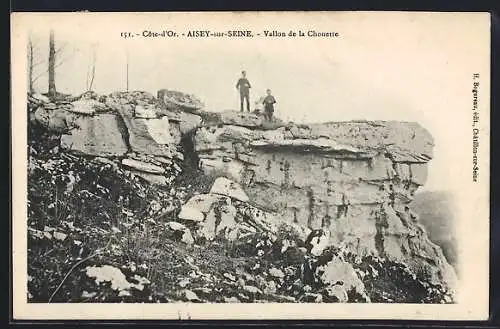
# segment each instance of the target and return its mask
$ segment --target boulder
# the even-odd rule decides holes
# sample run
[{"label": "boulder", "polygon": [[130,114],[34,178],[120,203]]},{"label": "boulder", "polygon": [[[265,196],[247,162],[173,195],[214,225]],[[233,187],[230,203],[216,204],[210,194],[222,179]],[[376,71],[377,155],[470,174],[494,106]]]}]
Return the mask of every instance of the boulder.
[{"label": "boulder", "polygon": [[173,90],[166,89],[162,89],[157,92],[157,98],[164,103],[167,108],[178,109],[182,109],[188,111],[197,111],[203,108],[204,105],[199,98],[194,95],[186,93]]},{"label": "boulder", "polygon": [[165,173],[165,169],[160,166],[145,162],[136,160],[134,159],[126,158],[122,160],[122,165],[126,167],[135,169],[135,170],[147,173],[156,174],[161,174]]},{"label": "boulder", "polygon": [[290,132],[293,137],[293,138],[302,139],[311,139],[316,138],[319,136],[315,136],[311,130],[308,125],[303,126],[297,125],[292,125],[289,129]]},{"label": "boulder", "polygon": [[183,224],[178,222],[170,221],[172,222],[167,222],[166,225],[168,228],[176,233],[174,236],[177,240],[190,245],[194,243],[194,239],[192,235],[190,230]]},{"label": "boulder", "polygon": [[305,242],[307,238],[311,232],[311,229],[305,226],[303,226],[293,223],[287,223],[286,226],[294,236],[294,237],[298,238],[300,242]]},{"label": "boulder", "polygon": [[323,285],[332,287],[338,285],[340,285],[346,291],[352,290],[361,295],[366,295],[365,291],[365,287],[362,281],[358,277],[351,264],[338,257],[334,256],[332,260],[323,265],[316,267],[315,271],[315,275]]},{"label": "boulder", "polygon": [[184,292],[184,296],[187,301],[193,302],[197,302],[201,301],[199,297],[198,297],[196,293],[190,290],[185,290]]},{"label": "boulder", "polygon": [[169,184],[171,184],[175,177],[173,176],[167,176],[142,172],[132,170],[130,172],[142,178],[152,184],[162,186],[169,186]]},{"label": "boulder", "polygon": [[196,209],[200,212],[204,214],[208,213],[212,207],[213,204],[218,201],[221,201],[224,197],[219,195],[213,194],[196,194],[190,198],[184,206],[188,207],[192,209]]},{"label": "boulder", "polygon": [[217,235],[221,232],[225,232],[225,238],[229,240],[233,240],[234,241],[237,237],[237,233],[238,229],[237,227],[237,223],[235,219],[237,212],[236,208],[231,205],[224,204],[220,205],[218,210],[220,215],[220,221],[217,226],[215,234]]},{"label": "boulder", "polygon": [[239,184],[236,183],[224,177],[218,177],[215,181],[209,193],[224,195],[229,197],[240,201],[245,202],[249,201],[248,197]]},{"label": "boulder", "polygon": [[141,122],[146,126],[148,132],[151,137],[157,144],[162,145],[174,144],[175,142],[173,137],[170,132],[169,120],[165,116],[160,119],[145,119]]},{"label": "boulder", "polygon": [[344,303],[348,302],[348,295],[346,291],[343,286],[339,285],[336,285],[325,288],[323,292],[323,298],[325,302],[335,302]]},{"label": "boulder", "polygon": [[274,214],[263,210],[253,206],[247,203],[239,204],[238,212],[243,216],[244,220],[248,223],[253,227],[257,228],[261,231],[270,233],[276,239],[275,233],[276,234],[278,230],[278,221]]},{"label": "boulder", "polygon": [[278,288],[276,282],[272,280],[267,282],[264,288],[264,293],[269,294],[275,294]]},{"label": "boulder", "polygon": [[204,238],[209,241],[213,240],[215,237],[215,232],[217,223],[217,219],[215,213],[216,212],[212,209],[207,215],[205,219],[200,225],[200,229],[198,230],[198,234],[199,236]]},{"label": "boulder", "polygon": [[323,252],[330,244],[330,232],[327,230],[313,230],[310,234],[304,243],[312,255],[316,256],[320,256]]},{"label": "boulder", "polygon": [[217,235],[227,240],[233,241],[238,238],[239,233],[242,229],[236,220],[237,214],[236,208],[230,204],[226,203],[215,203],[213,207],[209,211],[206,216],[204,221],[200,224],[200,228],[198,231],[198,235],[208,240],[213,240]]},{"label": "boulder", "polygon": [[71,129],[75,127],[75,122],[79,116],[66,110],[54,109],[56,110],[47,109],[43,107],[39,107],[34,113],[34,117],[37,122],[46,129],[51,132],[60,133],[66,132]]},{"label": "boulder", "polygon": [[184,232],[187,228],[184,224],[177,222],[171,221],[166,224],[171,230],[178,231],[182,231]]},{"label": "boulder", "polygon": [[134,111],[134,115],[136,118],[151,119],[156,119],[157,117],[156,109],[151,107],[145,107],[140,105],[136,105]]},{"label": "boulder", "polygon": [[75,121],[75,125],[79,128],[74,128],[67,134],[61,135],[61,148],[75,152],[95,156],[122,156],[128,151],[121,131],[119,127],[119,120],[115,114],[101,114],[93,116],[78,117]]},{"label": "boulder", "polygon": [[122,117],[127,129],[129,136],[129,144],[134,152],[171,158],[176,152],[174,142],[169,130],[168,118],[156,119],[145,119],[133,118],[131,114],[124,107],[120,107],[119,112]]},{"label": "boulder", "polygon": [[75,101],[70,104],[72,105],[68,110],[71,112],[88,115],[92,115],[98,111],[101,112],[105,112],[107,109],[106,105],[96,100],[92,99],[84,99],[86,98]]},{"label": "boulder", "polygon": [[94,91],[86,91],[84,92],[78,96],[74,97],[74,100],[84,100],[88,99],[97,100],[101,99],[104,96],[100,96]]},{"label": "boulder", "polygon": [[125,92],[116,92],[112,93],[106,97],[106,103],[114,106],[119,105],[129,104],[136,105],[140,104],[141,105],[149,104],[153,105],[157,103],[156,97],[150,93],[143,91],[127,91]]},{"label": "boulder", "polygon": [[186,228],[186,229],[183,234],[181,238],[181,241],[186,244],[190,245],[194,243],[194,239],[189,229]]},{"label": "boulder", "polygon": [[192,221],[197,222],[202,222],[204,219],[204,214],[199,210],[197,208],[191,207],[187,205],[183,205],[179,214],[178,213],[178,218],[184,220]]}]

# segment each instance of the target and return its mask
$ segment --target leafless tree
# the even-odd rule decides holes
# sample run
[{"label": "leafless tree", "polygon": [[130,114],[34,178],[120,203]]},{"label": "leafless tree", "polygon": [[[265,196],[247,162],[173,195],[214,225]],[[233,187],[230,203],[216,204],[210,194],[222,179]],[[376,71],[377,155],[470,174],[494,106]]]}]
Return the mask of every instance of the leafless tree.
[{"label": "leafless tree", "polygon": [[44,71],[32,79],[33,83],[41,77],[48,73],[48,96],[52,97],[56,96],[57,92],[56,87],[56,68],[60,66],[68,60],[70,56],[63,57],[61,56],[65,51],[66,47],[66,43],[60,44],[57,49],[53,30],[51,30],[49,36],[49,53],[47,70]]},{"label": "leafless tree", "polygon": [[40,53],[40,47],[39,43],[40,39],[34,35],[30,33],[28,39],[28,49],[27,53],[28,67],[28,88],[31,93],[35,92],[36,88],[36,82],[42,77],[49,73],[49,88],[55,95],[55,72],[57,67],[58,67],[68,60],[69,56],[65,58],[59,55],[64,54],[65,44],[56,49],[55,44],[54,35],[52,31],[49,37],[49,62],[43,71],[37,68],[42,64],[46,63],[47,59],[42,59]]},{"label": "leafless tree", "polygon": [[49,38],[49,63],[42,71],[37,68],[42,64],[46,63],[47,59],[42,59],[40,53],[40,39],[34,34],[30,33],[28,37],[27,51],[28,89],[30,93],[34,93],[36,90],[36,82],[48,73],[49,77],[49,95],[52,96],[56,94],[55,77],[56,69],[64,63],[71,57],[71,52],[64,58],[60,55],[66,53],[66,43],[58,42],[59,47],[55,48],[54,32],[51,30]]},{"label": "leafless tree", "polygon": [[90,62],[87,73],[87,91],[92,91],[93,86],[95,78],[96,66],[96,46],[94,43],[91,47]]},{"label": "leafless tree", "polygon": [[44,60],[40,60],[38,54],[38,45],[34,38],[30,33],[28,40],[28,50],[27,54],[28,64],[28,88],[30,93],[35,93],[35,83],[39,76],[35,76],[35,71],[38,66],[44,62]]},{"label": "leafless tree", "polygon": [[50,31],[49,42],[49,47],[48,70],[48,91],[49,97],[53,97],[56,96],[57,90],[56,92],[55,75],[56,52],[55,46],[54,33],[53,29]]},{"label": "leafless tree", "polygon": [[34,48],[33,41],[31,36],[29,36],[28,43],[28,66],[29,92],[32,93],[34,92],[33,79],[34,59],[33,60],[34,54]]},{"label": "leafless tree", "polygon": [[129,89],[129,53],[127,48],[126,53],[126,90],[128,93]]}]

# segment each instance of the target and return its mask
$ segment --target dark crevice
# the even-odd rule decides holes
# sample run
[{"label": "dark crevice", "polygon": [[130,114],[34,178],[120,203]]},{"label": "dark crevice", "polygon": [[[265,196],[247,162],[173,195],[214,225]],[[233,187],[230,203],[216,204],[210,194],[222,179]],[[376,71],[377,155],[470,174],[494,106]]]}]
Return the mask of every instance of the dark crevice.
[{"label": "dark crevice", "polygon": [[307,191],[309,214],[307,223],[307,227],[312,228],[312,224],[314,220],[315,215],[314,212],[314,205],[315,203],[314,199],[314,195],[312,189],[310,189]]},{"label": "dark crevice", "polygon": [[183,169],[181,174],[176,179],[174,185],[187,188],[188,193],[187,198],[188,199],[195,193],[208,193],[215,180],[214,175],[205,175],[203,171],[200,167],[200,159],[195,149],[193,141],[195,134],[195,128],[181,136],[179,151],[181,151],[183,155],[183,160],[181,164],[179,164]]},{"label": "dark crevice", "polygon": [[182,149],[184,157],[184,162],[183,164],[185,169],[188,168],[192,170],[197,170],[199,162],[199,156],[195,150],[194,143],[195,129],[194,129],[182,135],[180,142]]},{"label": "dark crevice", "polygon": [[388,227],[387,215],[384,208],[383,210],[382,206],[376,213],[375,216],[376,221],[375,225],[376,229],[375,240],[375,247],[380,257],[384,257],[385,255],[384,240],[385,235],[385,231]]},{"label": "dark crevice", "polygon": [[125,121],[120,114],[116,114],[116,117],[117,125],[123,140],[125,144],[127,149],[127,153],[129,153],[133,152],[130,142],[130,135],[126,124]]}]

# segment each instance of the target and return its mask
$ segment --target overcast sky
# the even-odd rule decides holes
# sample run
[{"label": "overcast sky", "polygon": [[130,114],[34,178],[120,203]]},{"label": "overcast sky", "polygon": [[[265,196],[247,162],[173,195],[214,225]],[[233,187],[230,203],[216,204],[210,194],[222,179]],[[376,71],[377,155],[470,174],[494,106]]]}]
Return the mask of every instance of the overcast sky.
[{"label": "overcast sky", "polygon": [[[251,96],[253,102],[270,87],[277,100],[277,115],[284,119],[306,122],[337,121],[357,119],[416,121],[432,133],[435,139],[435,157],[429,164],[429,179],[426,189],[433,190],[453,189],[454,163],[458,161],[457,144],[470,129],[472,74],[484,67],[485,55],[481,47],[485,40],[472,35],[481,35],[478,24],[451,15],[433,16],[388,15],[376,18],[362,15],[355,22],[351,17],[339,14],[335,20],[315,19],[300,21],[264,15],[253,21],[247,16],[201,23],[196,20],[154,19],[144,15],[105,26],[109,21],[104,16],[99,19],[72,18],[60,19],[54,25],[57,46],[65,46],[60,56],[67,59],[57,70],[56,80],[58,91],[73,94],[85,92],[91,45],[95,44],[97,57],[94,90],[102,94],[126,89],[126,54],[128,49],[130,90],[143,90],[156,94],[157,89],[168,88],[193,93],[204,101],[208,110],[216,111],[239,108],[239,97],[234,85],[244,69],[252,85]],[[120,31],[141,32],[145,29],[161,30],[167,27],[182,31],[189,29],[210,29],[247,28],[255,30],[274,29],[287,32],[291,29],[334,31],[341,33],[339,38],[267,39],[262,37],[249,39],[122,39],[119,35]],[[48,30],[33,29],[39,60],[46,60],[48,53]],[[37,89],[47,91],[46,79],[45,75],[37,81]],[[449,129],[462,124],[466,129]]]}]

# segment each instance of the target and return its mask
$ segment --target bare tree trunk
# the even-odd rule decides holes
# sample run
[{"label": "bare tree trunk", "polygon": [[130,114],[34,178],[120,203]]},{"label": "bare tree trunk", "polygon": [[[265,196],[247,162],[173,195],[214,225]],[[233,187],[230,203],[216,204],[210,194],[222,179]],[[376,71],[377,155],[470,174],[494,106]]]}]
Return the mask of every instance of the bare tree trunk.
[{"label": "bare tree trunk", "polygon": [[90,73],[91,69],[90,67],[91,63],[87,64],[86,81],[86,91],[90,90],[89,89]]},{"label": "bare tree trunk", "polygon": [[87,73],[87,91],[92,91],[93,86],[95,78],[96,66],[96,52],[95,45],[91,45],[91,55],[89,67]]},{"label": "bare tree trunk", "polygon": [[127,49],[126,60],[126,90],[128,93],[129,89],[129,54]]},{"label": "bare tree trunk", "polygon": [[56,96],[55,74],[55,70],[56,54],[54,37],[54,33],[51,29],[50,33],[49,44],[49,50],[48,71],[48,91],[49,97],[52,97]]},{"label": "bare tree trunk", "polygon": [[89,91],[92,91],[92,89],[95,77],[96,65],[96,51],[94,47],[93,46],[92,53],[92,63],[91,78],[89,86]]},{"label": "bare tree trunk", "polygon": [[30,35],[28,42],[28,72],[29,86],[28,86],[30,94],[34,93],[34,80],[33,76],[34,64],[34,57],[33,42],[31,37]]}]

